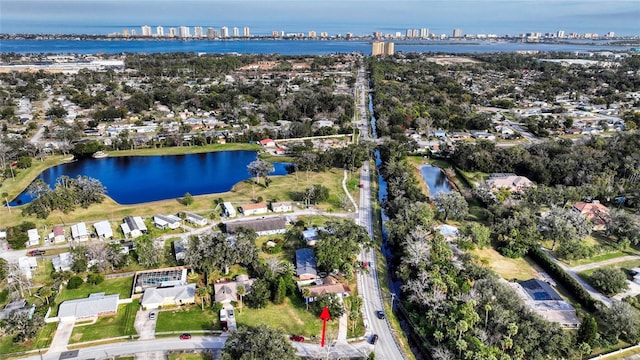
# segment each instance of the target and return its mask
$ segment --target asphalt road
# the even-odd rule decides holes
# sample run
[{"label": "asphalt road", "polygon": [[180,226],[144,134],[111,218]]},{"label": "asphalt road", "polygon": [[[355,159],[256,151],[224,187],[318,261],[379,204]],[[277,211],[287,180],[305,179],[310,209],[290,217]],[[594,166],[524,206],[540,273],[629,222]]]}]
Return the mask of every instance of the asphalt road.
[{"label": "asphalt road", "polygon": [[[396,342],[387,319],[377,319],[376,312],[384,310],[378,279],[375,250],[364,250],[360,253],[360,259],[370,263],[369,272],[358,276],[359,288],[364,301],[364,310],[363,314],[365,326],[367,330],[366,336],[368,342],[374,334],[378,336],[378,340],[375,346],[376,359],[403,359],[404,357]],[[369,236],[374,237],[372,217],[370,166],[369,162],[365,162],[360,175],[360,182],[363,186],[360,192],[360,201],[357,222],[366,228]],[[357,82],[361,104],[357,107],[361,108],[361,119],[362,139],[367,140],[371,139],[369,132],[369,119],[366,112],[367,89],[364,69],[360,68]]]}]

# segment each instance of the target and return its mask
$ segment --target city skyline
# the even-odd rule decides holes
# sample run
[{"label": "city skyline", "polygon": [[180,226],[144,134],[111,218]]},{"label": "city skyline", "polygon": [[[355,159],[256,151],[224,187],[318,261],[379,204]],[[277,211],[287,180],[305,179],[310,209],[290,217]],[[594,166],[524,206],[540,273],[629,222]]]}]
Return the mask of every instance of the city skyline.
[{"label": "city skyline", "polygon": [[461,28],[464,34],[491,33],[501,35],[514,35],[530,32],[555,32],[562,30],[568,32],[605,34],[612,31],[621,36],[640,34],[637,20],[640,16],[640,2],[623,0],[614,2],[582,1],[523,0],[517,1],[493,0],[467,1],[456,0],[450,1],[435,0],[427,1],[406,0],[394,1],[374,1],[356,0],[348,2],[329,1],[319,2],[297,0],[279,1],[258,1],[252,0],[218,1],[190,0],[179,2],[165,0],[125,2],[110,0],[79,1],[75,0],[3,0],[0,6],[0,33],[105,34],[135,28],[139,34],[141,25],[170,27],[197,26],[217,28],[228,26],[231,34],[234,27],[238,27],[241,35],[245,26],[250,26],[252,35],[269,35],[275,30],[293,33],[313,31],[340,34],[350,32],[356,35],[364,35],[379,31],[386,34],[416,28],[428,27],[432,33],[450,35],[453,28]]}]

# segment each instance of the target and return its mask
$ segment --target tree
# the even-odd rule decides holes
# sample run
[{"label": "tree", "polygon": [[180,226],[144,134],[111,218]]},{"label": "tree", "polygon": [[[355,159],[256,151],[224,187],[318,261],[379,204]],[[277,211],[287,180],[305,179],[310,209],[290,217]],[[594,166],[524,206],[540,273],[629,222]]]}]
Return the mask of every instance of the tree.
[{"label": "tree", "polygon": [[450,217],[455,220],[463,219],[468,213],[468,205],[464,197],[460,193],[453,191],[449,193],[440,193],[435,197],[434,202],[436,206],[441,213],[446,222]]},{"label": "tree", "polygon": [[345,309],[343,303],[337,295],[333,294],[324,294],[316,297],[314,301],[311,305],[311,309],[315,314],[319,316],[323,310],[326,305],[328,309],[332,320],[333,319],[338,319],[345,313]]},{"label": "tree", "polygon": [[578,342],[582,343],[586,343],[593,346],[598,336],[598,325],[596,320],[592,315],[586,314],[580,325],[577,336]]},{"label": "tree", "polygon": [[284,301],[286,294],[286,285],[285,281],[283,277],[279,277],[276,283],[274,295],[273,293],[273,303],[276,304],[282,304]]},{"label": "tree", "polygon": [[42,298],[40,299],[44,299],[47,305],[49,305],[49,299],[53,294],[53,289],[50,287],[52,286],[42,286],[38,291],[38,295]]},{"label": "tree", "polygon": [[158,266],[161,262],[163,258],[164,254],[163,248],[161,243],[155,241],[148,235],[144,235],[134,239],[135,249],[137,257],[138,263],[144,267],[149,268],[153,268]]},{"label": "tree", "polygon": [[3,326],[8,334],[13,334],[13,341],[20,343],[35,337],[37,334],[38,330],[44,326],[44,320],[40,314],[34,313],[31,317],[28,312],[21,311],[17,312],[13,312],[4,323]]},{"label": "tree", "polygon": [[596,270],[594,272],[591,276],[591,282],[604,293],[611,296],[628,289],[627,278],[626,274],[622,270],[618,269],[604,267]]},{"label": "tree", "polygon": [[204,307],[205,303],[209,303],[207,299],[209,295],[210,290],[208,286],[201,286],[200,288],[199,286],[196,292],[199,297],[200,297],[201,301],[201,309],[204,310]]},{"label": "tree", "polygon": [[242,312],[243,302],[243,298],[246,294],[246,287],[243,285],[238,285],[236,288],[236,292],[240,298],[240,313]]},{"label": "tree", "polygon": [[264,279],[258,279],[253,282],[251,289],[251,291],[246,297],[247,305],[252,308],[262,308],[266,306],[271,296],[268,284]]},{"label": "tree", "polygon": [[355,260],[356,256],[360,251],[360,246],[368,247],[371,246],[371,241],[365,228],[347,220],[332,220],[326,224],[326,231],[319,231],[319,240],[316,245],[316,255],[318,262],[318,266],[328,271],[336,269],[342,270],[348,264],[352,264]]},{"label": "tree", "polygon": [[306,287],[305,286],[302,290],[302,295],[305,300],[305,302],[307,310],[309,309],[309,299],[311,296],[311,291]]},{"label": "tree", "polygon": [[258,325],[257,327],[251,328],[241,328],[237,331],[230,334],[226,341],[222,351],[221,360],[252,360],[256,359],[267,360],[294,360],[298,358],[294,349],[289,342],[282,331],[278,329],[272,329],[265,325]]},{"label": "tree", "polygon": [[614,300],[612,303],[610,308],[602,308],[600,311],[602,323],[605,327],[606,334],[612,338],[616,343],[622,335],[624,340],[630,343],[636,343],[640,338],[640,311],[634,308],[633,306],[626,302]]},{"label": "tree", "polygon": [[182,201],[185,206],[188,207],[193,204],[194,200],[194,197],[188,192],[184,194]]},{"label": "tree", "polygon": [[579,213],[570,209],[555,207],[550,210],[546,215],[540,218],[539,223],[544,238],[553,240],[552,250],[555,250],[556,244],[569,241],[578,241],[590,234],[592,228],[587,218],[583,216]]},{"label": "tree", "polygon": [[483,248],[490,245],[490,240],[491,232],[489,228],[483,225],[476,222],[473,222],[464,227],[464,232],[479,248]]},{"label": "tree", "polygon": [[70,278],[67,285],[67,289],[71,290],[76,289],[83,285],[84,284],[84,280],[80,277],[78,276],[74,276]]},{"label": "tree", "polygon": [[[252,162],[246,167],[251,175],[256,177],[255,183],[259,184],[260,177],[266,177],[270,173],[274,171],[274,165],[269,162],[261,160],[256,160]],[[265,186],[269,186],[266,183],[265,181]]]}]

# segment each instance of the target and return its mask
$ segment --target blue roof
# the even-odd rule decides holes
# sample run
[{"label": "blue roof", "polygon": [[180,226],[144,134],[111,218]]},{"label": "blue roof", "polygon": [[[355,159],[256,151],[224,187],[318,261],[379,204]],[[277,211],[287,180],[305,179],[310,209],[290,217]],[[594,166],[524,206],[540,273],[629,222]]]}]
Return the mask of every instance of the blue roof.
[{"label": "blue roof", "polygon": [[314,252],[311,248],[303,248],[296,250],[296,274],[299,276],[303,274],[310,274],[317,275],[317,269],[316,271],[317,264]]},{"label": "blue roof", "polygon": [[537,301],[556,300],[563,300],[561,296],[547,283],[543,281],[536,279],[525,280],[519,283],[529,295],[533,299]]}]

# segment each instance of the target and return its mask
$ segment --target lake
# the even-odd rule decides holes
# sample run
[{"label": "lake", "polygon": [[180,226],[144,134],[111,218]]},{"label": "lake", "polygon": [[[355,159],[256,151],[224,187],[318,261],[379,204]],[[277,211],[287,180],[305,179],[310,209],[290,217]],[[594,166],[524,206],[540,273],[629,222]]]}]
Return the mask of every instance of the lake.
[{"label": "lake", "polygon": [[448,193],[452,191],[452,187],[445,175],[443,171],[438,167],[430,165],[424,165],[420,167],[420,171],[423,178],[427,184],[430,196],[436,196],[440,193]]},{"label": "lake", "polygon": [[[233,185],[251,177],[246,166],[257,158],[256,151],[222,151],[205,153],[180,155],[111,157],[100,159],[89,158],[59,165],[46,170],[38,176],[53,188],[57,177],[64,175],[74,178],[79,175],[85,175],[100,180],[107,190],[107,195],[120,204],[135,204],[181,197],[187,192],[193,195],[198,195],[227,192],[232,189]],[[25,191],[9,204],[13,206],[26,203],[33,199]],[[287,163],[274,163],[275,170],[271,175],[285,175]]]}]

